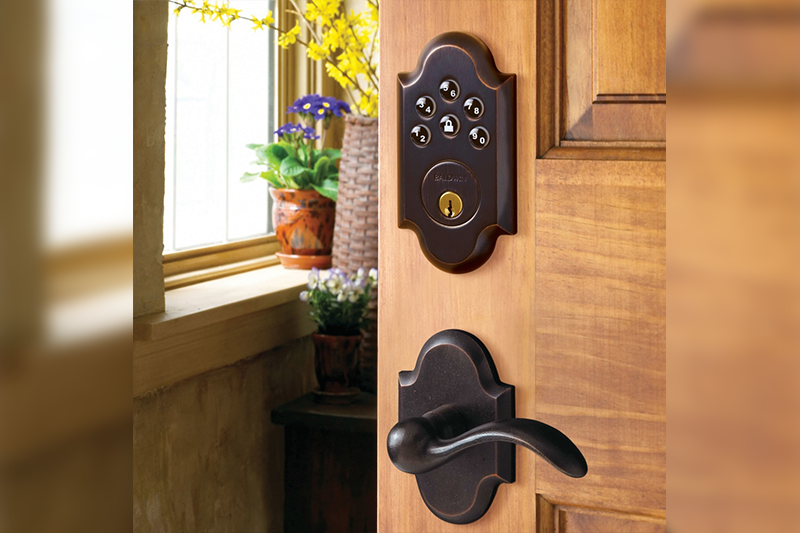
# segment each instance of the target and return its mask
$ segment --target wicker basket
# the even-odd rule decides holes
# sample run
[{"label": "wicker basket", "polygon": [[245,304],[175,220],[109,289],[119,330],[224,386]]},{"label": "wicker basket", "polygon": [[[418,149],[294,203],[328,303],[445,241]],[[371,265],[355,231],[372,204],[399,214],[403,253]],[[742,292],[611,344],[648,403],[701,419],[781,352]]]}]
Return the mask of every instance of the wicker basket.
[{"label": "wicker basket", "polygon": [[[347,115],[340,167],[338,195],[334,235],[332,265],[349,273],[355,272],[359,268],[377,268],[378,262],[378,119]],[[361,388],[376,393],[377,349],[377,291],[370,303],[360,356],[361,374]]]}]

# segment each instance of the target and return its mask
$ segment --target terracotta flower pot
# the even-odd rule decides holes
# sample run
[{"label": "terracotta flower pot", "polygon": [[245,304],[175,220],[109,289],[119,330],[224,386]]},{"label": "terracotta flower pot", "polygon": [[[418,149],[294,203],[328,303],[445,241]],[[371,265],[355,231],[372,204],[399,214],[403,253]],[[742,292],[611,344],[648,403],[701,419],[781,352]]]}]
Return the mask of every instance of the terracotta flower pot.
[{"label": "terracotta flower pot", "polygon": [[315,349],[315,371],[319,386],[319,390],[314,390],[317,400],[326,403],[351,403],[358,395],[361,390],[354,386],[358,378],[358,354],[363,335],[342,336],[313,333],[312,337]]},{"label": "terracotta flower pot", "polygon": [[330,268],[334,226],[335,222],[335,202],[313,190],[271,189],[270,193],[274,200],[272,216],[277,239],[281,246],[281,252],[277,254],[285,268],[310,269],[314,267],[323,269]]}]

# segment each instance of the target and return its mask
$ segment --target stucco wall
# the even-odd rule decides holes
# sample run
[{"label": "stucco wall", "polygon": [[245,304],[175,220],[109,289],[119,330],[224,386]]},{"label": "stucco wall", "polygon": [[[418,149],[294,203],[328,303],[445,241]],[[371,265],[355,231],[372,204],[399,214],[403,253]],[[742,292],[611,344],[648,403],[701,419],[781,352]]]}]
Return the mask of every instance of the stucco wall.
[{"label": "stucco wall", "polygon": [[283,532],[283,428],[270,423],[271,409],[311,390],[315,384],[313,368],[313,348],[310,338],[306,337],[232,366],[212,371],[134,400],[133,522],[136,533],[206,531],[218,533]]},{"label": "stucco wall", "polygon": [[133,142],[133,161],[134,285],[134,317],[164,310],[164,283],[162,267],[163,233],[166,100],[165,91],[167,54],[168,2],[159,0],[134,0],[133,5],[134,24],[133,73],[133,107],[134,119]]}]

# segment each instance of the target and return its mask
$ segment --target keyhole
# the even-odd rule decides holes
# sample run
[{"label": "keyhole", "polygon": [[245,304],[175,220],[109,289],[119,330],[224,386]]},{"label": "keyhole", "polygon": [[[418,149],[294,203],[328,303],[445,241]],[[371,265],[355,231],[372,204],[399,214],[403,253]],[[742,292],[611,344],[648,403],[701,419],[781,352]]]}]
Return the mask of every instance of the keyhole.
[{"label": "keyhole", "polygon": [[456,219],[462,213],[463,206],[461,197],[457,194],[451,191],[446,191],[441,196],[438,203],[439,210],[443,216],[449,219]]}]

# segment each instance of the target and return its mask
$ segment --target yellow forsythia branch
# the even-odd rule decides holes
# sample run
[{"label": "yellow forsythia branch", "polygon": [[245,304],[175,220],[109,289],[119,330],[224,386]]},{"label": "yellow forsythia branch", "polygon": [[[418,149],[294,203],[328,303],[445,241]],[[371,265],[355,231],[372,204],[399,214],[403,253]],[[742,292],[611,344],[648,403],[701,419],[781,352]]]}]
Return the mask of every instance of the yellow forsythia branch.
[{"label": "yellow forsythia branch", "polygon": [[[217,20],[229,28],[232,22],[239,19],[252,22],[254,32],[268,28],[278,32],[277,44],[285,49],[296,43],[306,46],[308,58],[325,62],[326,72],[346,90],[351,93],[354,102],[363,115],[377,117],[379,96],[378,53],[379,44],[377,36],[379,7],[378,0],[368,0],[366,11],[358,14],[352,11],[348,14],[341,11],[341,0],[307,0],[305,13],[296,12],[312,36],[307,42],[298,38],[301,28],[298,21],[290,30],[284,30],[276,26],[272,11],[265,17],[241,16],[241,9],[230,8],[226,1],[220,5],[204,0],[202,4],[198,4],[199,0],[168,0],[177,7],[173,10],[177,16],[186,8],[193,14],[199,14],[202,22]],[[357,100],[350,91],[354,91],[360,96]]]}]

